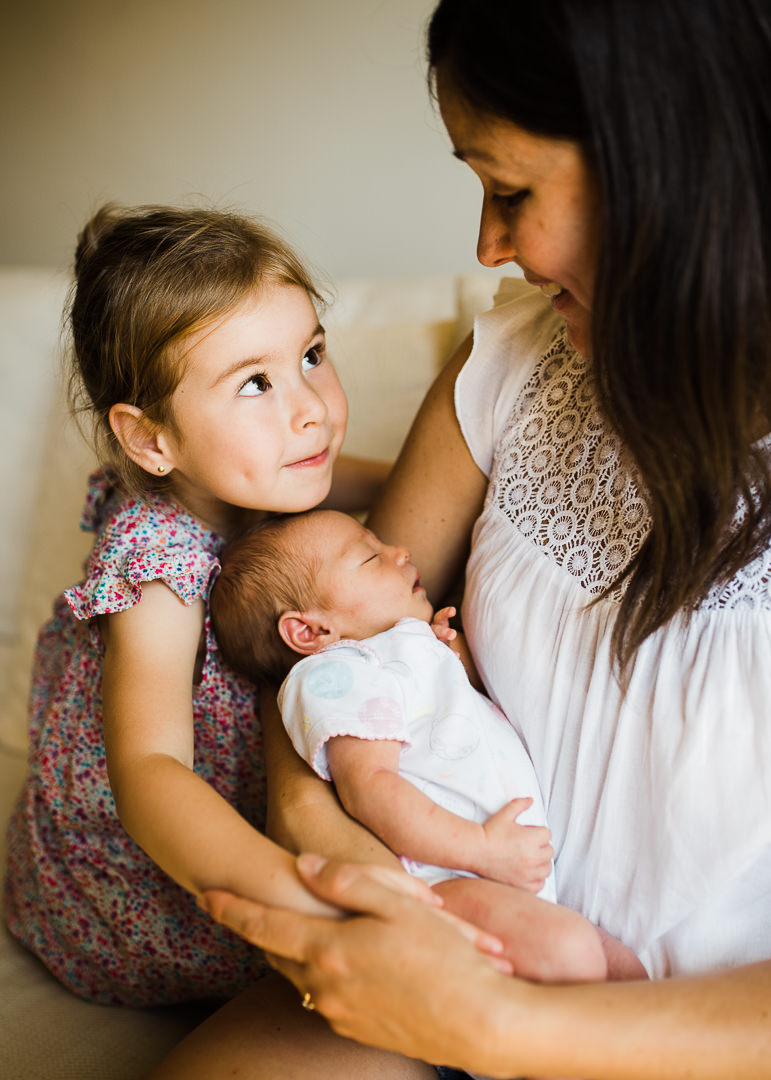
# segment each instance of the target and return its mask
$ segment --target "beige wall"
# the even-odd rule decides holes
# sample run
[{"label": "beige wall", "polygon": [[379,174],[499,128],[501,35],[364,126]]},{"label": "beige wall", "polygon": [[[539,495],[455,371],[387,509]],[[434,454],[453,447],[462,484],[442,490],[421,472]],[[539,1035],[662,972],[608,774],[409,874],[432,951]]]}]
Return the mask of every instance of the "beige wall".
[{"label": "beige wall", "polygon": [[0,30],[0,263],[68,265],[76,232],[91,209],[106,199],[130,203],[208,200],[268,216],[317,265],[333,277],[472,269],[479,195],[472,175],[450,157],[449,144],[426,94],[422,32],[434,0],[27,0],[6,6]]}]

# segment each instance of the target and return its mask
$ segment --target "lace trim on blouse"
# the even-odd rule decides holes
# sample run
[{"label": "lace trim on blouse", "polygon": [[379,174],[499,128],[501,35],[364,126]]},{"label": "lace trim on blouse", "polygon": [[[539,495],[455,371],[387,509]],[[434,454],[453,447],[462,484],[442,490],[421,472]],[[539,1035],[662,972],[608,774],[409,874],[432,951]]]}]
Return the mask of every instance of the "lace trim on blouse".
[{"label": "lace trim on blouse", "polygon": [[[576,352],[568,341],[565,327],[561,327],[526,383],[504,427],[495,455],[488,498],[519,531],[593,596],[604,592],[635,557],[650,530],[650,516],[636,468],[624,453],[620,438],[608,430],[600,411],[591,362]],[[714,587],[699,607],[703,609],[744,608],[771,608],[771,549],[741,570],[731,582]],[[625,581],[609,594],[609,599],[619,602],[627,585]]]}]

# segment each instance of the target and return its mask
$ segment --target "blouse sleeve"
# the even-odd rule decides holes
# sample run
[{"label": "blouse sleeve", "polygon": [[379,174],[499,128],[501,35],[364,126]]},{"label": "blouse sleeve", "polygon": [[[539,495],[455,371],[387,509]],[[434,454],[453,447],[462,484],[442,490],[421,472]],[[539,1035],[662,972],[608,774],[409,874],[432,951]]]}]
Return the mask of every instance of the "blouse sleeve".
[{"label": "blouse sleeve", "polygon": [[331,648],[302,660],[293,668],[280,690],[278,700],[284,724],[297,751],[322,779],[331,780],[325,744],[336,735],[349,735],[368,740],[394,740],[408,744],[405,701],[397,675],[381,666],[376,656],[364,646],[353,642]]},{"label": "blouse sleeve", "polygon": [[476,464],[489,477],[492,466],[493,452],[512,406],[537,361],[547,348],[562,323],[543,294],[522,279],[503,279],[492,309],[475,319],[472,351],[455,383],[455,408],[461,430]]}]

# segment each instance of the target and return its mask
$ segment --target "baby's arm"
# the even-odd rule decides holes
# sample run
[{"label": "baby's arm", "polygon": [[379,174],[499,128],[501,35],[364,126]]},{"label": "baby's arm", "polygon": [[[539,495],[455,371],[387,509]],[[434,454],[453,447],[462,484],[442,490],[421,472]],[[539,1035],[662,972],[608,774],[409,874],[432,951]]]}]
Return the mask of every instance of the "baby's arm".
[{"label": "baby's arm", "polygon": [[393,740],[370,740],[344,735],[331,738],[327,743],[329,769],[341,801],[350,814],[369,828],[395,852],[425,863],[465,870],[538,893],[549,874],[553,851],[549,842],[550,831],[544,827],[518,825],[515,818],[531,804],[531,799],[515,799],[482,824],[469,821],[439,806],[397,773],[401,743]]},{"label": "baby's arm", "polygon": [[142,599],[135,607],[99,620],[106,647],[103,669],[103,719],[108,770],[119,816],[130,835],[173,879],[196,895],[216,887],[272,905],[284,904],[300,911],[332,914],[333,910],[313,898],[298,879],[291,855],[259,833],[204,780],[194,773],[192,694],[195,662],[203,625],[203,603],[186,606],[161,581],[144,585]]}]

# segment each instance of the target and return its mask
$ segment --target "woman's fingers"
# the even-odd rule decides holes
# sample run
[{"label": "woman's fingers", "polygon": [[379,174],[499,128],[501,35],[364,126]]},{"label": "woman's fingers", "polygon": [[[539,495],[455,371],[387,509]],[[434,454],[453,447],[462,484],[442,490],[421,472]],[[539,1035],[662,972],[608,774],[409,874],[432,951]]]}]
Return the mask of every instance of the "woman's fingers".
[{"label": "woman's fingers", "polygon": [[347,911],[368,913],[388,917],[392,915],[404,901],[403,893],[384,883],[382,876],[373,873],[374,867],[361,864],[344,863],[329,861],[320,856],[312,854],[302,854],[297,859],[297,869],[304,883],[319,898],[337,897],[331,902]]},{"label": "woman's fingers", "polygon": [[[267,953],[273,966],[298,986],[302,987],[301,968],[307,963],[315,946],[327,939],[331,920],[322,917],[301,915],[295,911],[271,908],[254,901],[220,890],[210,890],[199,897],[199,905],[215,919]],[[435,909],[442,906],[442,899],[424,884],[400,872],[370,865],[333,863],[314,855],[299,856],[297,863],[300,875],[315,894],[352,913],[371,915],[386,921],[399,921],[416,900]],[[496,969],[508,975],[512,968],[501,956],[503,945],[500,939],[443,910],[436,910],[437,914],[480,952],[486,954]]]},{"label": "woman's fingers", "polygon": [[217,921],[233,930],[246,940],[268,952],[299,964],[305,963],[309,942],[328,919],[312,916],[300,916],[295,912],[283,909],[272,908],[222,890],[209,890],[199,898],[199,905]]},{"label": "woman's fingers", "polygon": [[[304,854],[297,858],[298,872],[305,883],[317,896],[349,911],[374,915],[384,918],[398,918],[411,899],[417,899],[436,907],[442,907],[442,899],[423,883],[400,872],[373,865],[332,863],[314,854]],[[503,950],[503,944],[498,938],[444,911],[437,912],[481,952],[496,958]],[[505,966],[495,963],[497,969],[510,973],[510,965],[503,962]]]}]

